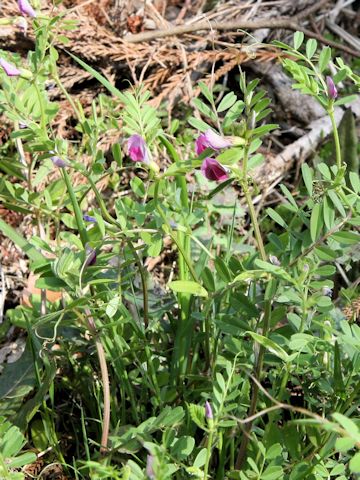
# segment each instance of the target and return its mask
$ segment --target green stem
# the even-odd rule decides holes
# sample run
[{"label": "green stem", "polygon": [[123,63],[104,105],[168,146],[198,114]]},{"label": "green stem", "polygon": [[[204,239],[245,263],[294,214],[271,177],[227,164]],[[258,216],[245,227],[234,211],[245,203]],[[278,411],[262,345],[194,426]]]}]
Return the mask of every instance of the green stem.
[{"label": "green stem", "polygon": [[209,432],[207,447],[206,455],[206,459],[204,469],[204,475],[203,479],[206,480],[207,480],[208,474],[209,465],[211,456],[212,447],[214,431],[212,427]]},{"label": "green stem", "polygon": [[[180,319],[174,343],[174,357],[171,363],[176,370],[179,383],[180,383],[180,376],[186,373],[190,365],[189,358],[193,326],[190,313],[191,299],[191,295],[187,294],[178,294],[180,309]],[[173,231],[167,218],[158,201],[159,181],[158,179],[155,185],[154,196],[155,207],[167,228],[167,232],[177,246],[179,253],[179,276],[180,280],[188,280],[190,273],[196,283],[200,283],[199,279],[190,259],[190,238],[185,232]],[[187,192],[185,201],[184,185],[186,189],[186,185],[181,180],[178,184],[182,186],[181,194],[185,204],[187,202]],[[184,211],[188,213],[188,207],[184,207]],[[173,378],[175,381],[175,374]]]},{"label": "green stem", "polygon": [[[179,264],[180,276],[181,280],[186,280],[188,277],[186,271],[186,265],[192,277],[195,282],[200,283],[199,279],[193,266],[189,256],[187,254],[186,248],[189,249],[189,242],[185,242],[186,238],[185,232],[179,232],[181,231],[174,232],[164,212],[159,204],[158,200],[159,180],[157,180],[155,184],[154,195],[155,207],[162,219],[167,228],[168,233],[178,248],[181,255],[179,257]],[[181,265],[181,261],[183,261],[185,265],[183,265],[182,269],[180,270]]]},{"label": "green stem", "polygon": [[[179,375],[185,374],[190,365],[189,356],[193,326],[190,313],[192,298],[190,294],[179,294],[180,314],[180,323],[176,334],[174,354],[175,358],[172,364],[176,366]],[[158,184],[157,185],[155,201],[158,211],[168,228],[172,238],[176,244],[180,253],[178,262],[179,266],[179,279],[185,281],[189,279],[189,273],[198,284],[199,282],[197,275],[191,261],[191,245],[189,236],[184,232],[178,231],[175,236],[157,200]],[[176,186],[180,191],[180,198],[183,216],[183,224],[187,229],[186,219],[190,210],[186,179],[182,174],[175,177]],[[169,155],[176,164],[180,164],[181,159],[177,151],[164,135],[160,135],[160,141],[165,147]]]},{"label": "green stem", "polygon": [[11,475],[8,471],[8,469],[2,456],[0,452],[0,468],[1,466],[0,473],[1,473],[5,476],[1,478],[5,479],[3,480],[11,480],[12,476]]},{"label": "green stem", "polygon": [[289,364],[286,364],[285,367],[285,373],[282,379],[280,389],[277,398],[280,402],[283,401],[284,395],[285,397],[285,392],[289,376]]},{"label": "green stem", "polygon": [[247,180],[242,182],[242,186],[247,204],[249,211],[251,222],[253,227],[256,240],[260,255],[262,260],[266,262],[267,258],[259,226],[255,209],[253,204],[251,195],[248,188]]},{"label": "green stem", "polygon": [[99,362],[102,381],[103,387],[103,399],[104,407],[103,405],[102,428],[102,432],[100,448],[100,452],[104,454],[107,452],[108,441],[110,425],[110,414],[111,410],[110,389],[110,385],[109,376],[105,353],[104,348],[101,341],[97,335],[95,322],[90,311],[87,307],[85,310],[88,326],[94,338]]},{"label": "green stem", "polygon": [[[265,249],[255,209],[253,205],[251,194],[249,190],[247,178],[247,163],[249,152],[249,146],[247,145],[244,150],[243,169],[243,178],[241,182],[248,208],[256,240],[260,255],[263,261],[267,260]],[[240,469],[244,461],[249,440],[249,436],[252,426],[252,422],[248,422],[245,426],[236,461],[236,469]],[[262,335],[267,338],[269,332],[271,315],[271,297],[265,293],[264,312]],[[250,405],[248,413],[249,418],[253,416],[256,410],[259,390],[257,383],[252,383],[252,392]],[[255,365],[255,379],[260,380],[263,367],[263,362],[265,350],[264,346],[260,345],[258,356]],[[272,288],[271,281],[267,287],[271,292]]]},{"label": "green stem", "polygon": [[300,325],[299,332],[302,333],[303,333],[305,325],[305,321],[307,317],[307,305],[308,289],[307,285],[305,286],[304,287],[304,292],[302,296],[302,312]]},{"label": "green stem", "polygon": [[64,179],[70,198],[73,207],[78,228],[80,236],[81,241],[84,247],[88,241],[88,237],[86,229],[81,210],[74,191],[72,185],[71,181],[66,169],[62,169]]},{"label": "green stem", "polygon": [[[138,266],[141,280],[143,297],[143,313],[144,325],[147,329],[149,322],[149,306],[147,286],[146,273],[144,268],[140,257],[131,241],[126,236],[125,239],[135,259]],[[94,182],[91,177],[84,172],[82,172],[86,177],[89,182],[94,193],[102,213],[102,214],[106,221],[115,226],[122,232],[122,226],[110,215],[96,186]]]},{"label": "green stem", "polygon": [[39,104],[40,109],[41,119],[40,123],[41,127],[47,137],[46,126],[46,120],[44,108],[43,104],[43,100],[38,86],[36,82],[37,81],[35,77],[33,84],[38,98]]},{"label": "green stem", "polygon": [[[104,454],[107,448],[110,420],[110,391],[108,370],[103,346],[101,342],[96,336],[96,325],[89,309],[85,309],[89,329],[92,333],[95,339],[95,342],[100,368],[103,386],[104,407],[103,408],[103,425],[102,430],[101,445],[100,450]],[[83,219],[82,213],[70,180],[69,176],[66,170],[62,169],[64,179],[70,198],[73,207],[78,228],[81,240],[84,247],[88,241],[87,233]]]},{"label": "green stem", "polygon": [[54,73],[53,77],[55,81],[55,82],[68,101],[77,117],[79,122],[83,121],[81,115],[72,98],[67,91],[61,81],[58,75]]},{"label": "green stem", "polygon": [[339,137],[338,130],[335,119],[333,104],[331,104],[331,106],[328,110],[328,112],[331,122],[333,130],[333,134],[335,146],[336,156],[336,163],[339,171],[342,165],[341,150],[341,149]]}]

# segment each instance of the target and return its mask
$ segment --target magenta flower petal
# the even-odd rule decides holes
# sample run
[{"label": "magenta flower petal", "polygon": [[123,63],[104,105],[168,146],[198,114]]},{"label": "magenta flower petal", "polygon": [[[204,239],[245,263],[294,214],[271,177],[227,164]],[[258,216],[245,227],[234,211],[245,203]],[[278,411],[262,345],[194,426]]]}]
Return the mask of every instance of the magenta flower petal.
[{"label": "magenta flower petal", "polygon": [[27,15],[34,18],[37,16],[35,11],[32,7],[28,0],[18,0],[18,7],[19,9],[21,14],[25,16]]},{"label": "magenta flower petal", "polygon": [[214,181],[223,181],[229,178],[227,171],[217,160],[210,158],[206,158],[203,162],[201,167],[201,171],[205,177],[209,180]]},{"label": "magenta flower petal", "polygon": [[326,79],[327,87],[328,91],[328,95],[330,98],[335,100],[337,98],[338,94],[335,84],[333,80],[330,76],[327,76]]},{"label": "magenta flower petal", "polygon": [[21,75],[21,71],[14,65],[8,62],[2,58],[0,58],[0,65],[3,69],[5,72],[8,77],[17,76]]},{"label": "magenta flower petal", "polygon": [[213,414],[211,405],[207,400],[205,403],[205,415],[207,419],[213,419]]},{"label": "magenta flower petal", "polygon": [[151,480],[154,480],[155,478],[154,465],[154,456],[150,455],[147,455],[146,469],[146,473],[147,477]]},{"label": "magenta flower petal", "polygon": [[136,162],[140,162],[149,163],[149,156],[146,143],[143,137],[137,134],[133,134],[128,140],[128,153],[132,161]]},{"label": "magenta flower petal", "polygon": [[198,138],[196,139],[195,144],[195,149],[196,155],[200,155],[205,149],[209,147],[205,134],[200,134]]},{"label": "magenta flower petal", "polygon": [[205,133],[204,135],[206,139],[207,143],[209,147],[215,150],[219,150],[223,148],[227,148],[231,146],[232,144],[230,141],[224,138],[209,128]]}]

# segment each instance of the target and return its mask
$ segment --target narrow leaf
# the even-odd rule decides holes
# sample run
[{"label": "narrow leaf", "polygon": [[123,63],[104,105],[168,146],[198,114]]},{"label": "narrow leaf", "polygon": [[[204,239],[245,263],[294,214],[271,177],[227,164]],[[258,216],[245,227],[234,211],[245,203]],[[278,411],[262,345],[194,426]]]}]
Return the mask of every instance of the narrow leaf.
[{"label": "narrow leaf", "polygon": [[178,293],[188,293],[196,296],[207,297],[208,295],[207,291],[201,285],[196,282],[192,281],[185,281],[179,280],[177,281],[173,281],[169,283],[169,288],[175,292]]}]

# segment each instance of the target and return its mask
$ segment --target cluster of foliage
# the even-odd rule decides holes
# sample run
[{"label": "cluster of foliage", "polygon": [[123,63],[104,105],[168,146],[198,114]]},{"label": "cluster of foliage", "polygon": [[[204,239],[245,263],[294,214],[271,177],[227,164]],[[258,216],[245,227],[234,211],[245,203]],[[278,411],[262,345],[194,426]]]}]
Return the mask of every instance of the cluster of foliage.
[{"label": "cluster of foliage", "polygon": [[[25,478],[20,467],[33,461],[35,452],[51,450],[73,478],[146,480],[198,478],[254,480],[348,479],[360,472],[360,429],[356,415],[359,403],[360,329],[355,320],[346,318],[341,307],[360,296],[357,279],[360,214],[360,171],[349,170],[343,157],[335,120],[335,107],[353,101],[340,92],[339,82],[359,83],[359,78],[338,57],[332,65],[337,74],[327,78],[332,51],[327,46],[318,52],[316,42],[296,32],[293,47],[278,43],[287,53],[283,66],[295,80],[294,86],[321,103],[333,122],[336,159],[301,166],[303,182],[294,196],[284,183],[278,186],[284,200],[278,207],[256,211],[253,200],[258,193],[251,172],[265,160],[259,151],[264,137],[278,126],[263,121],[271,112],[266,93],[240,71],[239,91],[226,93],[219,102],[207,86],[201,83],[202,98],[193,102],[201,116],[187,118],[190,127],[175,119],[167,128],[149,102],[149,94],[140,88],[124,94],[78,57],[72,57],[113,95],[99,95],[87,115],[65,90],[58,75],[56,42],[67,40],[55,32],[75,26],[59,18],[46,18],[32,13],[36,37],[35,50],[28,53],[26,69],[19,57],[2,51],[0,109],[15,126],[1,157],[0,197],[5,207],[30,217],[37,232],[29,241],[0,219],[0,229],[26,253],[40,289],[63,292],[59,302],[47,303],[44,296],[32,295],[32,306],[22,305],[8,312],[1,330],[2,336],[11,324],[27,331],[26,350],[17,362],[3,366],[0,382],[0,478]],[[54,136],[52,126],[60,107],[48,97],[47,84],[55,84],[70,102],[77,120],[73,141]],[[145,259],[161,254],[165,237],[171,240],[177,261],[164,266],[165,283],[160,286],[145,268]],[[119,131],[119,139],[129,139],[125,157],[118,141],[105,153],[98,147],[100,138],[111,128]],[[225,196],[232,184],[240,186],[244,205],[233,195]],[[107,197],[98,188],[107,180]],[[201,132],[194,147],[195,129]],[[349,281],[345,286],[338,272]]]}]

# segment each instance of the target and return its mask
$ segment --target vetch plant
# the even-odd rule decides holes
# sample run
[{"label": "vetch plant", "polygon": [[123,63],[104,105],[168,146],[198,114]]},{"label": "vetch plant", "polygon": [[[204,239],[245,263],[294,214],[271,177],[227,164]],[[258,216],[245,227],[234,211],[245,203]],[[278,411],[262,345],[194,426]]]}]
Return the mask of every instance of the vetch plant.
[{"label": "vetch plant", "polygon": [[[355,414],[359,397],[358,374],[360,329],[355,321],[347,320],[342,305],[353,305],[359,293],[357,279],[350,280],[358,261],[360,210],[360,172],[347,170],[334,115],[335,108],[352,101],[338,86],[340,81],[352,83],[357,77],[337,59],[335,76],[329,72],[330,48],[317,52],[317,44],[296,32],[293,47],[277,43],[287,54],[282,61],[300,91],[317,99],[332,121],[336,161],[305,162],[301,167],[302,179],[296,189],[284,182],[275,188],[282,201],[267,207],[254,203],[260,191],[254,179],[257,168],[266,161],[263,145],[278,125],[265,120],[271,115],[270,101],[256,79],[251,80],[240,70],[238,89],[216,100],[212,88],[200,82],[201,97],[192,102],[200,115],[187,117],[190,130],[182,118],[177,128],[165,124],[150,103],[150,93],[139,87],[121,92],[75,55],[71,57],[113,94],[111,98],[101,94],[86,112],[69,94],[59,79],[55,38],[59,21],[37,16],[35,52],[28,55],[29,75],[2,60],[0,105],[14,129],[10,141],[16,161],[1,163],[0,197],[8,209],[24,214],[32,223],[33,235],[28,240],[0,218],[0,229],[26,253],[40,293],[33,293],[30,302],[8,311],[6,322],[26,331],[27,341],[23,355],[13,364],[6,364],[0,378],[0,412],[17,422],[29,444],[41,451],[52,450],[64,467],[70,463],[78,478],[168,479],[173,478],[287,480],[334,478],[345,480],[359,471],[359,423]],[[52,80],[69,102],[76,120],[76,139],[62,138],[53,130],[59,105],[48,97],[44,79]],[[102,150],[100,139],[112,128],[119,136],[107,151]],[[21,1],[20,12],[32,17],[30,4]],[[47,301],[49,291],[60,294],[54,302]],[[71,444],[65,452],[62,437]],[[18,449],[25,445],[23,435]]]}]

